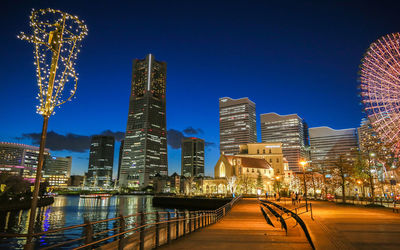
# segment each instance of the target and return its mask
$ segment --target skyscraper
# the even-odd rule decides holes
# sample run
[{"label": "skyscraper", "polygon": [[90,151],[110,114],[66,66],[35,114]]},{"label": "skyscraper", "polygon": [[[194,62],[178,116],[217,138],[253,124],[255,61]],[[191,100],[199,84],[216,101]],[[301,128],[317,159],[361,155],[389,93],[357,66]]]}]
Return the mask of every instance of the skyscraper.
[{"label": "skyscraper", "polygon": [[188,177],[193,177],[204,176],[204,149],[205,145],[204,140],[195,137],[186,138],[182,139],[181,166],[181,175]]},{"label": "skyscraper", "polygon": [[133,65],[129,111],[124,143],[122,161],[120,172],[120,185],[132,187],[145,187],[153,184],[153,178],[157,173],[163,176],[168,175],[167,154],[166,108],[166,62],[156,61],[153,55],[149,54],[146,58],[141,60],[135,58]]},{"label": "skyscraper", "polygon": [[337,130],[327,127],[317,127],[309,129],[310,137],[311,161],[312,166],[317,169],[327,169],[331,167],[334,167],[340,156],[345,157],[344,160],[353,160],[357,151],[358,146],[356,129],[353,128]]},{"label": "skyscraper", "polygon": [[297,172],[301,171],[300,167],[299,162],[305,158],[306,158],[306,153],[305,148],[308,144],[308,137],[307,126],[302,118],[300,118],[297,114],[281,115],[273,113],[260,114],[261,124],[261,134],[262,142],[281,142],[284,156],[288,161],[290,170]]},{"label": "skyscraper", "polygon": [[88,172],[87,175],[87,181],[88,185],[93,186],[110,186],[111,184],[113,167],[114,151],[114,144],[115,140],[113,136],[96,135],[92,137],[91,141]]},{"label": "skyscraper", "polygon": [[236,99],[232,99],[228,97],[219,98],[220,129],[220,154],[233,155],[239,153],[239,145],[248,143],[257,142],[256,115],[256,104],[247,98]]}]

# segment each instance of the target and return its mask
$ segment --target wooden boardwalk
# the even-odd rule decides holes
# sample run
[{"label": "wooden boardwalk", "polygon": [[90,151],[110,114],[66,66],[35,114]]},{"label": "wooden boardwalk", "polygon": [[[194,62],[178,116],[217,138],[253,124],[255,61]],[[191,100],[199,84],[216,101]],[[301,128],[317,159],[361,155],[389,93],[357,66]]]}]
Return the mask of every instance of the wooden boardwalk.
[{"label": "wooden boardwalk", "polygon": [[173,241],[169,244],[158,248],[161,249],[188,249],[192,250],[197,249],[217,249],[221,250],[248,249],[254,250],[259,249],[311,249],[311,248],[299,226],[292,228],[295,224],[292,219],[287,220],[289,230],[287,237],[284,230],[280,229],[280,223],[273,218],[271,218],[276,228],[267,224],[261,212],[257,199],[243,199],[234,207],[230,213],[219,222],[204,228],[198,230],[191,234]]}]

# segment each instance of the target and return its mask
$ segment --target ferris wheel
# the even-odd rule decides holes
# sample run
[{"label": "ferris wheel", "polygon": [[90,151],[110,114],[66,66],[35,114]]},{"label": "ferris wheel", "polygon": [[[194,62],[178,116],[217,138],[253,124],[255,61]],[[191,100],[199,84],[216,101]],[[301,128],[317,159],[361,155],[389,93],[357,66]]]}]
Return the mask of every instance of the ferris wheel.
[{"label": "ferris wheel", "polygon": [[360,94],[365,111],[372,125],[373,129],[377,134],[381,141],[391,148],[392,152],[398,157],[400,156],[400,33],[391,33],[380,38],[371,44],[361,62],[360,70],[361,90]]}]

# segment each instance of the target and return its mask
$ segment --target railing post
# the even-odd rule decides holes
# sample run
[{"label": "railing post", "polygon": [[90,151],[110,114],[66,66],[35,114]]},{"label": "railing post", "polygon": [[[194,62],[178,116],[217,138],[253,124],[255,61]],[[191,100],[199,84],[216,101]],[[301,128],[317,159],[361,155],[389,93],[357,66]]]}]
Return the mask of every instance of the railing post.
[{"label": "railing post", "polygon": [[179,215],[177,211],[175,212],[176,218],[175,216],[176,220],[176,238],[174,239],[178,239],[179,237]]},{"label": "railing post", "polygon": [[203,211],[201,214],[202,218],[201,216],[202,222],[202,227],[206,226],[205,225],[205,215]]},{"label": "railing post", "polygon": [[140,232],[140,250],[144,250],[144,232],[145,218],[145,214],[146,213],[142,212],[140,214],[140,227],[141,225]]},{"label": "railing post", "polygon": [[194,226],[193,231],[197,230],[196,229],[197,223],[197,217],[196,219],[197,215],[197,212],[194,212],[194,218],[193,223],[194,221]]},{"label": "railing post", "polygon": [[170,225],[170,220],[171,216],[169,211],[167,214],[167,243],[169,244],[171,239],[170,238],[170,230],[171,232],[170,228],[171,230]]},{"label": "railing post", "polygon": [[186,235],[186,221],[187,223],[186,216],[186,212],[184,212],[183,217],[183,235]]},{"label": "railing post", "polygon": [[86,225],[85,228],[84,232],[86,237],[85,238],[85,244],[88,244],[92,242],[93,240],[93,227],[89,220],[90,219],[85,219],[84,221]]},{"label": "railing post", "polygon": [[160,246],[159,241],[159,233],[160,223],[159,225],[160,219],[159,212],[156,212],[156,218],[155,233],[155,243],[156,247],[159,247]]},{"label": "railing post", "polygon": [[[124,232],[126,228],[126,224],[125,219],[121,213],[120,215],[119,222],[120,230],[119,228],[119,233],[120,233]],[[119,237],[119,242],[118,249],[121,250],[124,248],[125,244],[125,239],[124,241],[125,235],[123,234],[122,233]]]},{"label": "railing post", "polygon": [[191,223],[192,225],[192,221],[190,220],[192,220],[191,215],[192,214],[190,210],[189,212],[189,233],[191,233],[192,228]]},{"label": "railing post", "polygon": [[226,210],[225,209],[227,208],[223,207],[223,218],[225,216]]}]

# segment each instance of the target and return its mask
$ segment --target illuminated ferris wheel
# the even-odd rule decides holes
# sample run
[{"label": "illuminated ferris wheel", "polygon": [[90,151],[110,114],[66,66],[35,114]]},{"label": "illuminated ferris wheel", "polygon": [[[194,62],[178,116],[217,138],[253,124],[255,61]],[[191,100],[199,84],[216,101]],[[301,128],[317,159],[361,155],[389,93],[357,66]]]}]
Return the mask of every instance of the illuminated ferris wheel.
[{"label": "illuminated ferris wheel", "polygon": [[400,156],[400,33],[393,33],[384,36],[371,44],[362,60],[360,73],[361,87],[361,97],[364,108],[374,130],[382,141],[393,150],[396,156]]}]

